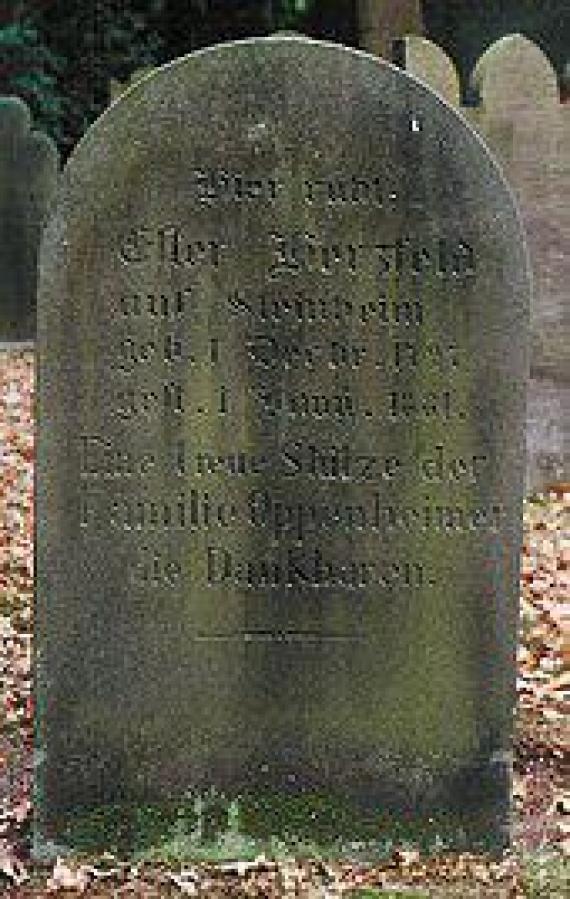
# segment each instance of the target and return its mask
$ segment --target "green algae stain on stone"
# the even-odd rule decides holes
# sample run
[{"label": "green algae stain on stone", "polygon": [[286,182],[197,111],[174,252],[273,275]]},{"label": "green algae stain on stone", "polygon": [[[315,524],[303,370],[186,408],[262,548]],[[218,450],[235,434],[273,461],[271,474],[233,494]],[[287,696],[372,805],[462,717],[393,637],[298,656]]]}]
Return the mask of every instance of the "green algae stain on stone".
[{"label": "green algae stain on stone", "polygon": [[37,506],[38,841],[75,844],[105,819],[110,841],[134,842],[149,824],[148,843],[214,854],[214,840],[184,813],[173,822],[159,810],[217,792],[240,809],[240,825],[218,834],[223,851],[245,852],[253,841],[302,841],[340,855],[412,834],[466,847],[503,841],[508,802],[505,773],[514,690],[514,646],[522,485],[528,279],[524,246],[514,206],[493,160],[463,121],[424,86],[384,62],[341,47],[293,36],[226,44],[178,60],[141,81],[95,124],[71,158],[42,249],[39,317],[39,412]]}]

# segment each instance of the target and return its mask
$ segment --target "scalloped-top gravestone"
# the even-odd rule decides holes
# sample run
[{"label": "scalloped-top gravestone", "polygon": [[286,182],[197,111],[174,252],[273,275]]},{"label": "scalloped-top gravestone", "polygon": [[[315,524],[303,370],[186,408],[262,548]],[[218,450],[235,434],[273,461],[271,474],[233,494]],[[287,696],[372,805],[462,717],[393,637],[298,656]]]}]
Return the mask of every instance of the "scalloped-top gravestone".
[{"label": "scalloped-top gravestone", "polygon": [[527,411],[527,455],[528,487],[541,490],[550,483],[570,481],[570,304],[568,299],[570,214],[568,199],[570,188],[570,104],[560,102],[557,74],[539,47],[522,35],[507,35],[488,48],[475,67],[471,78],[481,97],[481,105],[470,111],[470,117],[495,152],[517,194],[527,235],[534,287],[531,314],[530,382]]},{"label": "scalloped-top gravestone", "polygon": [[37,847],[75,845],[98,829],[101,845],[160,843],[171,835],[188,854],[242,854],[273,834],[292,845],[327,845],[340,855],[409,836],[473,846],[506,839],[522,499],[529,292],[526,252],[512,198],[489,152],[463,120],[428,88],[385,62],[340,46],[283,36],[221,45],[175,61],[140,81],[92,127],[69,162],[42,249],[39,318],[39,417],[37,495]]},{"label": "scalloped-top gravestone", "polygon": [[44,133],[32,131],[30,113],[25,103],[15,97],[0,98],[0,341],[28,340],[35,338],[36,328],[37,260],[42,227],[56,187],[58,168],[58,154],[54,142]]}]

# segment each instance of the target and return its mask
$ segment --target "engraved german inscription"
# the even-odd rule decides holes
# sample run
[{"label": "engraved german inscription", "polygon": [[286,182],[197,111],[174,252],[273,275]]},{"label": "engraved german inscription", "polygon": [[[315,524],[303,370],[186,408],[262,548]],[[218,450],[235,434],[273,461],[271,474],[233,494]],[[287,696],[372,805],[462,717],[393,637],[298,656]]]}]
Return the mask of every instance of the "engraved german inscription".
[{"label": "engraved german inscription", "polygon": [[[304,793],[300,808],[347,809],[347,815],[324,815],[338,831],[326,845],[353,848],[361,804],[382,823],[378,839],[402,840],[389,822],[402,820],[428,844],[437,833],[471,852],[504,827],[506,782],[490,761],[508,750],[512,720],[526,381],[527,262],[516,210],[497,166],[466,122],[421,83],[379,59],[330,43],[280,35],[208,47],[155,70],[114,103],[82,140],[64,169],[53,214],[44,231],[38,307],[37,654],[38,825],[49,847],[66,847],[76,821],[130,819],[137,809],[222,796],[242,807],[244,796],[295,805],[294,792]],[[302,834],[286,833],[294,847],[321,834],[311,817]],[[221,838],[217,849],[234,853],[235,843]]]}]

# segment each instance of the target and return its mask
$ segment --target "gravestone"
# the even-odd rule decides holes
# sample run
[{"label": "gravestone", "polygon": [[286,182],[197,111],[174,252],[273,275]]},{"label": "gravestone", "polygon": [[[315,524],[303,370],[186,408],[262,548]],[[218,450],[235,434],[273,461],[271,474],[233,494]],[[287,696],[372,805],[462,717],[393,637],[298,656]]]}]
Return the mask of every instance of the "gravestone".
[{"label": "gravestone", "polygon": [[394,44],[393,61],[396,62],[410,74],[421,80],[444,99],[452,106],[459,108],[460,104],[460,87],[459,76],[454,64],[445,51],[428,39],[418,36],[406,36]]},{"label": "gravestone", "polygon": [[[570,474],[570,317],[567,299],[568,255],[565,250],[570,230],[570,209],[567,198],[570,181],[570,156],[568,149],[570,130],[570,105],[560,103],[557,75],[548,59],[537,45],[520,34],[511,34],[497,41],[481,56],[472,72],[471,93],[479,98],[477,104],[460,108],[461,113],[479,133],[499,162],[519,202],[533,273],[533,298],[530,328],[530,377],[528,389],[525,493],[542,492],[549,484],[569,481]],[[454,64],[440,47],[421,37],[408,36],[395,44],[394,61],[424,82],[452,105],[460,107],[459,79]]]},{"label": "gravestone", "polygon": [[110,834],[118,808],[124,840],[134,839],[143,809],[181,804],[193,846],[217,832],[217,851],[238,851],[220,832],[325,843],[341,854],[413,834],[461,845],[502,844],[506,837],[521,527],[529,292],[526,252],[512,198],[484,145],[456,113],[421,83],[385,62],[341,46],[284,36],[221,45],[177,60],[136,85],[94,124],[71,159],[42,247],[39,319],[39,417],[37,499],[37,845],[70,845],[98,819]]},{"label": "gravestone", "polygon": [[472,82],[480,97],[480,105],[465,112],[496,155],[517,196],[526,233],[533,274],[533,300],[530,325],[530,377],[527,413],[527,491],[543,490],[548,483],[569,481],[570,476],[570,308],[567,288],[570,269],[567,247],[570,230],[570,207],[567,200],[570,187],[570,106],[560,103],[557,75],[548,59],[537,45],[520,34],[507,35],[487,49],[474,68]]},{"label": "gravestone", "polygon": [[31,131],[30,113],[26,105],[16,97],[0,98],[0,341],[29,340],[35,337],[36,296],[37,286],[37,261],[42,225],[56,186],[58,166],[58,154],[54,143],[45,133]]}]

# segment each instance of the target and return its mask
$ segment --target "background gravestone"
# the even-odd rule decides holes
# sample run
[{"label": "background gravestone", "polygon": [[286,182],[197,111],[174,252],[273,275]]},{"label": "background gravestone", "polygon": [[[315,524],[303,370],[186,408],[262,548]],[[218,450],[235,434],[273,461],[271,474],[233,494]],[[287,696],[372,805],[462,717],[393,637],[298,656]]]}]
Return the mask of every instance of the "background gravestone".
[{"label": "background gravestone", "polygon": [[570,133],[570,109],[567,104],[561,104],[556,73],[540,48],[521,35],[509,35],[490,47],[478,62],[472,75],[482,103],[470,115],[472,121],[492,147],[517,195],[526,232],[533,273],[533,305],[531,311],[531,347],[527,418],[527,481],[529,487],[540,488],[557,481],[568,481],[570,474],[570,307],[567,288],[569,271],[567,247],[570,230],[570,211],[567,198],[570,185],[570,163],[568,153],[568,137]]},{"label": "background gravestone", "polygon": [[440,47],[423,37],[407,35],[394,43],[393,57],[398,57],[398,64],[410,74],[418,78],[448,102],[452,107],[460,107],[460,84],[458,74],[453,63]]},{"label": "background gravestone", "polygon": [[54,142],[45,134],[31,131],[30,113],[26,105],[16,97],[0,98],[0,340],[29,340],[35,337],[36,294],[37,286],[37,261],[42,225],[56,186],[58,166],[58,155]]},{"label": "background gravestone", "polygon": [[[570,481],[570,306],[568,299],[569,258],[565,250],[570,232],[570,210],[567,199],[570,182],[570,104],[560,102],[557,74],[539,46],[520,34],[512,34],[502,38],[488,48],[478,61],[472,73],[471,91],[480,101],[474,106],[461,107],[461,112],[479,132],[499,161],[519,203],[528,244],[533,273],[533,299],[531,314],[530,377],[528,388],[526,492],[543,491],[555,483]],[[440,47],[423,38],[408,35],[398,45],[397,58],[407,71],[419,78],[453,105],[460,107],[459,78],[453,62]]]},{"label": "background gravestone", "polygon": [[484,145],[457,114],[415,79],[365,54],[295,36],[230,43],[177,60],[135,86],[94,125],[70,161],[42,250],[39,320],[39,416],[37,498],[37,580],[38,838],[73,843],[73,826],[116,807],[133,816],[123,832],[133,839],[141,806],[194,800],[193,834],[211,787],[238,801],[242,829],[332,841],[418,833],[471,845],[505,838],[521,530],[529,290],[525,249],[512,199]]}]

